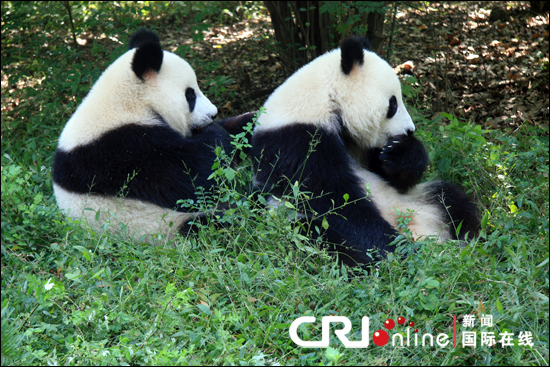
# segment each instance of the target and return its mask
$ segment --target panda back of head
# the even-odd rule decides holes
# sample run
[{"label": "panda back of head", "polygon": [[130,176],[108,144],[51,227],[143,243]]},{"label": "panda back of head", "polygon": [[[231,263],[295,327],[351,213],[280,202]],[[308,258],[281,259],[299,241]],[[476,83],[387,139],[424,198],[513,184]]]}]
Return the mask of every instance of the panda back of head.
[{"label": "panda back of head", "polygon": [[267,112],[259,117],[258,131],[278,128],[286,125],[298,123],[314,124],[330,131],[337,132],[345,128],[357,144],[365,148],[382,147],[386,142],[388,137],[413,132],[415,127],[403,103],[400,82],[390,65],[373,52],[368,50],[369,45],[365,38],[355,37],[345,40],[340,47],[317,58],[297,71],[272,93],[264,105]]},{"label": "panda back of head", "polygon": [[66,125],[60,137],[59,147],[65,150],[71,150],[78,146],[92,142],[107,132],[127,124],[159,124],[159,116],[171,127],[185,136],[189,136],[193,127],[200,127],[210,123],[217,112],[217,108],[206,98],[199,88],[194,71],[188,63],[177,55],[162,49],[157,35],[147,30],[141,30],[132,35],[129,44],[131,48],[105,70]]}]

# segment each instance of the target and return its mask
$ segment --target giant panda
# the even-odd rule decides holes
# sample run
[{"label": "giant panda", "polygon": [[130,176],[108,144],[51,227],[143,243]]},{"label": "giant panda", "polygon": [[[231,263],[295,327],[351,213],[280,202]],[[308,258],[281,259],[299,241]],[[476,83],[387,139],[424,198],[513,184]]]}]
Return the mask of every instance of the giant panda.
[{"label": "giant panda", "polygon": [[129,42],[129,50],[112,63],[102,74],[67,123],[60,135],[53,166],[53,187],[58,206],[70,217],[86,220],[91,227],[98,230],[109,220],[109,230],[153,238],[155,233],[170,237],[179,231],[183,233],[189,229],[189,222],[202,214],[177,205],[178,200],[190,199],[197,203],[196,191],[201,187],[207,191],[215,184],[209,178],[216,155],[214,150],[218,145],[229,152],[230,146],[229,133],[212,121],[218,110],[199,89],[194,71],[188,63],[177,55],[162,49],[157,35],[143,28],[132,35]]},{"label": "giant panda", "polygon": [[475,206],[465,194],[454,185],[444,182],[419,182],[428,164],[428,156],[422,143],[414,137],[415,126],[403,103],[399,80],[388,63],[369,50],[368,40],[360,37],[353,37],[343,41],[339,48],[320,56],[297,71],[273,92],[264,104],[265,112],[260,115],[253,133],[251,154],[255,173],[254,184],[259,191],[270,193],[269,204],[278,206],[282,196],[291,192],[289,188],[297,182],[308,197],[300,209],[302,222],[329,225],[324,235],[327,242],[337,244],[331,249],[340,253],[339,258],[348,265],[369,264],[377,255],[369,252],[376,249],[379,254],[396,250],[392,242],[399,233],[399,224],[407,223],[414,240],[426,236],[436,236],[439,240],[456,239],[463,240],[476,234],[479,224]]}]

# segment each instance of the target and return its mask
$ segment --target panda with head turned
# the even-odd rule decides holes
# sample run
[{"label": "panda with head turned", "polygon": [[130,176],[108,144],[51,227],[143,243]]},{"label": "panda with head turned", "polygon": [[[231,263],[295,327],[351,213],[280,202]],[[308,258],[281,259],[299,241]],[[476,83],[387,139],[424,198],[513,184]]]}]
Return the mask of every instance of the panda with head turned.
[{"label": "panda with head turned", "polygon": [[[124,227],[133,235],[162,234],[168,236],[179,230],[183,233],[187,229],[187,223],[202,214],[187,211],[175,203],[181,199],[195,199],[198,186],[208,190],[214,183],[209,177],[216,155],[214,151],[217,145],[230,150],[229,134],[212,120],[218,110],[203,94],[199,88],[194,71],[187,62],[175,54],[162,50],[158,36],[152,32],[141,29],[131,36],[128,50],[104,71],[63,129],[55,155],[53,169],[54,192],[59,208],[72,218],[85,218],[91,226],[98,229],[106,220],[110,220],[110,229],[116,231]],[[99,221],[95,217],[99,211]]]},{"label": "panda with head turned", "polygon": [[[340,47],[317,58],[297,71],[272,93],[264,105],[265,113],[260,116],[252,138],[252,154],[257,188],[278,198],[289,192],[289,185],[297,181],[310,197],[301,210],[307,222],[313,219],[316,224],[324,217],[330,225],[325,233],[326,241],[333,244],[332,250],[340,252],[340,259],[346,264],[368,264],[372,259],[369,250],[393,251],[396,247],[391,244],[398,234],[399,216],[413,212],[408,225],[414,239],[426,236],[436,236],[439,240],[472,238],[477,232],[479,224],[475,206],[461,190],[447,182],[419,182],[428,164],[428,157],[422,143],[414,137],[415,126],[402,101],[400,82],[389,64],[368,49],[368,40],[358,37],[353,37],[344,41]],[[279,201],[271,197],[269,202],[274,206]]]}]

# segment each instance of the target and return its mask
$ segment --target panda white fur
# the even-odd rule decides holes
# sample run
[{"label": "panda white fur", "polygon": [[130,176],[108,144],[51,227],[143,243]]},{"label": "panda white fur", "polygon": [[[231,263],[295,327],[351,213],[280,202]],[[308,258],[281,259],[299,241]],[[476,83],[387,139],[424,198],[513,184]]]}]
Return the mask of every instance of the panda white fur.
[{"label": "panda white fur", "polygon": [[[437,236],[440,240],[464,238],[477,232],[479,224],[475,207],[463,192],[451,184],[443,182],[418,183],[428,164],[428,157],[422,143],[413,136],[415,126],[402,101],[400,82],[390,66],[373,52],[368,51],[368,41],[362,38],[354,37],[343,42],[340,48],[324,54],[300,69],[275,90],[265,103],[265,114],[260,115],[251,141],[255,172],[255,184],[260,190],[279,197],[288,192],[289,183],[299,182],[303,191],[309,192],[310,198],[301,210],[309,219],[325,217],[330,225],[325,234],[327,241],[338,245],[332,249],[345,254],[339,258],[346,264],[366,264],[373,260],[367,253],[370,248],[393,252],[394,246],[390,244],[397,234],[398,211],[407,214],[407,209],[414,210],[408,226],[415,239],[425,236]],[[455,231],[460,222],[459,236]],[[371,187],[368,198],[366,187]],[[345,206],[345,193],[349,197]],[[335,207],[331,214],[324,215]]]},{"label": "panda white fur", "polygon": [[[162,49],[157,35],[147,30],[139,30],[130,38],[129,49],[104,71],[62,131],[54,158],[53,175],[55,197],[60,208],[72,218],[83,218],[94,228],[98,229],[106,220],[110,220],[110,230],[117,231],[124,227],[133,235],[161,233],[170,237],[176,230],[186,230],[186,223],[195,217],[198,213],[186,212],[175,203],[181,199],[196,199],[195,191],[200,186],[208,190],[215,182],[208,180],[215,157],[215,146],[230,148],[228,133],[219,126],[211,123],[218,110],[203,94],[199,88],[194,71],[188,63],[178,56]],[[95,216],[99,212],[99,221]]]}]

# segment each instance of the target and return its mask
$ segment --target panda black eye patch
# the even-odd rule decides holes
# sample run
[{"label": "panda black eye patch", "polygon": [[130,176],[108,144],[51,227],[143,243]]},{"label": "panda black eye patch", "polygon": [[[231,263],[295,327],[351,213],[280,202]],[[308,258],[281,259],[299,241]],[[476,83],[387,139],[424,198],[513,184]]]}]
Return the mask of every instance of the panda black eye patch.
[{"label": "panda black eye patch", "polygon": [[395,96],[392,96],[389,101],[389,106],[387,114],[387,119],[391,118],[396,114],[397,110],[397,101]]},{"label": "panda black eye patch", "polygon": [[185,93],[186,99],[189,105],[189,108],[190,112],[193,112],[195,106],[196,100],[196,95],[193,88],[187,88]]}]

